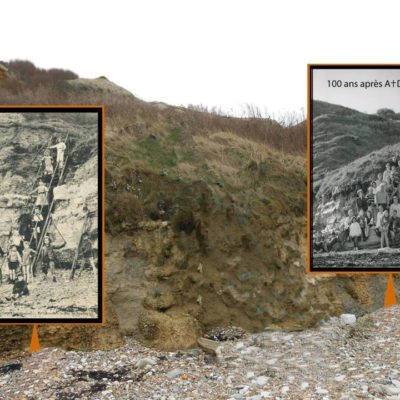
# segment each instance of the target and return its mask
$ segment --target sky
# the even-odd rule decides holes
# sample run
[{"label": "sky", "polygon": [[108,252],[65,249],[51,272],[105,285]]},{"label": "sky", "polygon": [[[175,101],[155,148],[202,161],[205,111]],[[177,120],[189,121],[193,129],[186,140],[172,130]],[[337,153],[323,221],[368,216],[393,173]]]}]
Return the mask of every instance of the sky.
[{"label": "sky", "polygon": [[287,0],[106,0],[70,0],[66,3],[49,0],[14,0],[2,4],[2,20],[0,26],[0,60],[26,59],[43,68],[57,67],[71,70],[86,78],[104,76],[146,101],[160,101],[176,105],[200,104],[218,107],[225,111],[240,115],[244,104],[252,104],[273,116],[305,110],[307,103],[307,63],[398,63],[398,2],[390,0],[379,3],[369,0],[337,1],[331,4],[318,0],[301,1]]},{"label": "sky", "polygon": [[313,99],[317,100],[321,100],[355,109],[362,112],[370,113],[374,113],[381,108],[388,108],[400,113],[400,69],[378,69],[313,69]]}]

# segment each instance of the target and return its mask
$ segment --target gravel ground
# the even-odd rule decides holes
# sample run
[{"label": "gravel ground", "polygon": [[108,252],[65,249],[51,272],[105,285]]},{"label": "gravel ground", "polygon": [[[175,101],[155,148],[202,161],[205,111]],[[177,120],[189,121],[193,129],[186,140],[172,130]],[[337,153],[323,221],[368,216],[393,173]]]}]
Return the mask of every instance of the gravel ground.
[{"label": "gravel ground", "polygon": [[373,268],[396,267],[400,267],[400,249],[385,248],[385,249],[349,251],[324,253],[314,254],[314,268],[328,267],[332,268],[339,267],[348,267],[352,269],[363,268]]},{"label": "gravel ground", "polygon": [[0,287],[0,314],[2,318],[69,318],[96,318],[98,314],[98,300],[97,298],[98,288],[97,276],[88,270],[83,271],[80,277],[76,277],[74,281],[69,280],[70,270],[56,270],[57,282],[53,282],[50,275],[46,281],[43,274],[39,273],[33,282],[28,284],[30,293],[29,296],[23,296],[15,300],[8,300],[12,295],[13,285],[5,282]]},{"label": "gravel ground", "polygon": [[87,399],[250,399],[254,400],[263,399],[400,399],[400,366],[399,362],[400,316],[400,307],[394,306],[360,318],[355,325],[345,325],[336,317],[316,328],[298,332],[267,331],[252,335],[244,335],[239,339],[221,342],[214,356],[199,349],[174,353],[162,352],[146,348],[131,338],[127,339],[125,346],[112,351],[79,352],[48,348],[28,356],[10,361],[0,367],[0,399],[53,399],[64,400]]}]

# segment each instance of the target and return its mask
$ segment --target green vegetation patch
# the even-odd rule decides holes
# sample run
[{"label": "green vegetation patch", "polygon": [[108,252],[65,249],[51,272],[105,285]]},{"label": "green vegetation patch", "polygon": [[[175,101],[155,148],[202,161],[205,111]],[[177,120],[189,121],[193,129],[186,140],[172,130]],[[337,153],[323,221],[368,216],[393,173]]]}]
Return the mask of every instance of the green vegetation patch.
[{"label": "green vegetation patch", "polygon": [[167,142],[171,144],[177,144],[181,143],[183,134],[182,133],[182,129],[178,127],[171,129],[167,137]]},{"label": "green vegetation patch", "polygon": [[146,161],[150,166],[156,169],[169,168],[176,167],[177,163],[177,156],[174,148],[164,145],[158,140],[150,137],[145,139],[138,142],[134,151],[135,158],[141,159]]}]

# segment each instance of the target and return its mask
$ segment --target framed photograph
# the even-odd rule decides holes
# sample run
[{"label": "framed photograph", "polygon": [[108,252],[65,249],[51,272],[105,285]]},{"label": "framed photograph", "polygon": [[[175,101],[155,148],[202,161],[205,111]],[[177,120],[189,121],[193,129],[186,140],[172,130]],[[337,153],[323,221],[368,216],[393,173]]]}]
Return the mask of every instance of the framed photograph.
[{"label": "framed photograph", "polygon": [[308,219],[308,246],[309,272],[387,272],[400,271],[400,65],[308,65],[308,164],[309,168]]},{"label": "framed photograph", "polygon": [[103,276],[104,198],[103,148],[104,144],[104,110],[102,106],[0,106],[0,324],[65,323],[99,324],[104,322]]}]

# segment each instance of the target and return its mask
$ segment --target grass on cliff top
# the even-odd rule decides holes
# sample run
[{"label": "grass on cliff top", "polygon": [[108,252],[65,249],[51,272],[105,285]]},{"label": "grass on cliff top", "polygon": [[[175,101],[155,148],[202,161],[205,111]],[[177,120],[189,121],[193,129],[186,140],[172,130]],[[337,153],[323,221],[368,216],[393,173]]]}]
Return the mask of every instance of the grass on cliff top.
[{"label": "grass on cliff top", "polygon": [[[192,137],[186,134],[182,128],[165,129],[164,135],[152,135],[133,141],[123,136],[113,141],[112,158],[116,160],[115,164],[111,164],[111,153],[107,159],[108,180],[112,179],[118,186],[118,190],[110,193],[109,198],[113,203],[123,205],[124,210],[135,208],[133,224],[143,217],[145,219],[158,212],[149,208],[149,204],[158,204],[160,191],[168,198],[174,198],[173,204],[184,206],[193,202],[197,192],[195,182],[201,182],[209,187],[214,194],[214,201],[218,204],[226,195],[233,196],[246,209],[253,210],[261,217],[266,211],[266,204],[274,214],[289,213],[304,215],[306,194],[306,172],[304,157],[283,154],[264,145],[228,132],[216,132],[212,134]],[[108,213],[110,222],[123,223],[119,217],[120,207],[114,208],[110,206]],[[134,196],[124,192],[127,185],[131,185],[139,199],[134,201]],[[188,199],[181,201],[175,196],[183,190]],[[137,185],[137,173],[141,176],[143,182]]]},{"label": "grass on cliff top", "polygon": [[229,132],[215,132],[208,135],[190,136],[180,127],[167,127],[162,134],[147,135],[139,138],[133,138],[128,135],[114,135],[109,145],[106,160],[112,177],[117,180],[123,170],[127,168],[134,168],[136,164],[143,165],[155,173],[166,172],[171,177],[180,177],[189,181],[200,180],[211,183],[216,182],[227,185],[233,190],[252,186],[251,177],[247,175],[252,169],[252,165],[259,165],[262,170],[262,175],[269,184],[290,183],[292,179],[305,179],[305,159],[300,156],[290,155],[279,152],[262,143],[241,137]]},{"label": "grass on cliff top", "polygon": [[177,165],[180,160],[187,160],[186,153],[184,149],[184,141],[182,137],[182,129],[174,127],[166,130],[161,134],[153,134],[138,138],[125,134],[113,134],[108,140],[106,160],[107,169],[113,179],[118,182],[123,174],[121,172],[128,169],[134,169],[137,164],[144,166],[155,173],[167,172],[177,177]]},{"label": "grass on cliff top", "polygon": [[398,143],[400,135],[400,122],[396,119],[391,119],[387,118],[382,115],[362,113],[348,108],[333,104],[317,101],[313,101],[313,153],[314,179],[318,181],[324,174],[341,167],[375,150],[378,150],[386,145]]},{"label": "grass on cliff top", "polygon": [[254,187],[256,177],[255,172],[257,172],[257,176],[262,179],[263,183],[271,185],[289,184],[294,179],[305,179],[305,160],[303,157],[285,154],[272,149],[268,146],[233,134],[228,132],[217,132],[207,137],[198,137],[194,138],[198,151],[207,165],[210,173],[218,179],[230,186],[234,190],[239,190],[245,187]]},{"label": "grass on cliff top", "polygon": [[157,140],[151,138],[147,138],[138,142],[136,148],[133,152],[133,158],[145,161],[149,164],[149,166],[156,170],[159,169],[176,167],[177,163],[177,156],[174,148],[161,143]]}]

